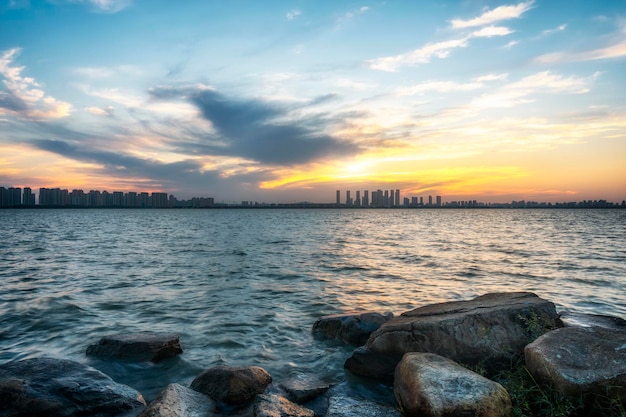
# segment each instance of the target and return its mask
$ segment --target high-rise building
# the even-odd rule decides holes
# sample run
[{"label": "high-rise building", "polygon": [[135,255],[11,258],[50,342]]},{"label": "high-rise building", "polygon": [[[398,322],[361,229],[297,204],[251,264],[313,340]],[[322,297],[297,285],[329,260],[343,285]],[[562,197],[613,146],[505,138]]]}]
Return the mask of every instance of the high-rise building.
[{"label": "high-rise building", "polygon": [[350,194],[350,190],[347,190],[346,193],[346,203],[345,203],[347,206],[351,206],[352,204],[352,200]]},{"label": "high-rise building", "polygon": [[340,202],[340,190],[336,190],[336,204],[338,205],[342,204]]},{"label": "high-rise building", "polygon": [[22,204],[25,206],[34,206],[35,204],[35,195],[30,187],[24,187],[23,192],[23,199]]},{"label": "high-rise building", "polygon": [[368,190],[364,190],[364,192],[362,204],[363,207],[369,207],[369,192]]},{"label": "high-rise building", "polygon": [[360,191],[358,189],[356,192],[356,196],[354,201],[355,205],[355,206],[360,207],[361,205]]},{"label": "high-rise building", "polygon": [[400,191],[401,190],[397,189],[395,191],[395,206],[399,207],[400,205]]},{"label": "high-rise building", "polygon": [[390,195],[388,205],[389,207],[393,207],[395,204],[395,194],[394,190],[390,190]]},{"label": "high-rise building", "polygon": [[432,196],[429,195],[428,198],[428,206],[432,206],[433,205],[432,202]]},{"label": "high-rise building", "polygon": [[436,196],[436,205],[437,207],[441,207],[442,203],[442,197],[440,196]]}]

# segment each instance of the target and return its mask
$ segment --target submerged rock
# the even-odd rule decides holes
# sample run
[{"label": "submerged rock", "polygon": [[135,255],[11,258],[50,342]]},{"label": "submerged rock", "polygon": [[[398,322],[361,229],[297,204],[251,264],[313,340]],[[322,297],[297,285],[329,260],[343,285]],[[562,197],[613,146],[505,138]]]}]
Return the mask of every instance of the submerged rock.
[{"label": "submerged rock", "polygon": [[[425,306],[405,313],[388,321],[372,334],[364,346],[370,357],[381,355],[384,359],[383,363],[392,363],[394,368],[370,371],[367,363],[350,358],[345,365],[352,372],[359,375],[372,376],[379,372],[381,378],[391,373],[404,354],[410,352],[428,352],[437,354],[465,364],[475,364],[480,362],[496,370],[500,364],[509,364],[518,357],[522,357],[524,347],[540,335],[556,327],[558,318],[554,304],[542,299],[531,293],[497,293],[484,295],[468,301],[447,302]],[[382,363],[373,361],[378,367]],[[364,356],[362,351],[357,353]]]},{"label": "submerged rock", "polygon": [[194,416],[201,417],[212,417],[220,414],[215,413],[216,406],[215,402],[205,395],[196,391],[178,384],[170,384],[158,395],[156,399],[149,404],[147,409],[139,417],[189,417]]},{"label": "submerged rock", "polygon": [[384,313],[374,312],[351,312],[348,313],[324,316],[317,320],[314,324],[312,330],[313,335],[317,338],[328,339],[332,339],[359,346],[365,344],[371,333],[378,329],[382,324],[393,318],[393,313],[389,312]]},{"label": "submerged rock", "polygon": [[394,386],[394,394],[399,405],[406,417],[435,417],[458,416],[493,417],[503,417],[510,416],[512,408],[511,401],[508,392],[499,384],[473,372],[448,359],[435,354],[427,353],[407,353],[396,368]]},{"label": "submerged rock", "polygon": [[596,327],[565,327],[548,333],[539,338],[525,348],[525,355],[526,365],[536,380],[550,385],[566,395],[571,396],[581,395],[595,397],[601,400],[605,398],[618,398],[622,404],[626,406],[626,331]]},{"label": "submerged rock", "polygon": [[133,412],[138,413],[146,406],[145,402],[141,394],[132,388],[114,381],[110,377],[95,369],[73,361],[49,358],[36,358],[0,365],[0,416],[5,417],[36,416],[94,416],[98,417],[119,416]]},{"label": "submerged rock", "polygon": [[377,403],[372,401],[347,397],[330,397],[328,410],[325,417],[402,417],[402,413],[398,410],[387,405]]},{"label": "submerged rock", "polygon": [[313,411],[298,405],[279,395],[257,395],[253,408],[254,412],[254,417],[314,417],[314,413]]},{"label": "submerged rock", "polygon": [[85,354],[102,357],[112,357],[121,359],[136,360],[140,361],[145,360],[149,360],[155,362],[183,353],[178,334],[174,334],[146,332],[140,332],[138,333],[123,333],[102,337],[98,343],[88,346]]},{"label": "submerged rock", "polygon": [[596,315],[572,312],[563,312],[559,317],[563,326],[566,327],[601,327],[611,329],[626,331],[626,320],[618,317],[603,315]]},{"label": "submerged rock", "polygon": [[326,392],[330,387],[329,385],[318,379],[312,376],[300,374],[280,384],[280,387],[285,390],[289,399],[299,404],[302,404],[311,400]]},{"label": "submerged rock", "polygon": [[213,400],[231,405],[238,405],[245,404],[252,401],[256,395],[263,393],[268,385],[272,382],[272,378],[270,374],[262,368],[257,366],[243,367],[232,367],[222,366],[207,369],[192,381],[191,388],[208,396]]}]

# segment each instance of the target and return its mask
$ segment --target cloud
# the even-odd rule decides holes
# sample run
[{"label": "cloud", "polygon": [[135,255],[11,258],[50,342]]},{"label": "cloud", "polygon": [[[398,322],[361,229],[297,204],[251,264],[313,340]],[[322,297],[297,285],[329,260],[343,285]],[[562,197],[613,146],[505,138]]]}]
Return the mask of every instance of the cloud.
[{"label": "cloud", "polygon": [[501,74],[489,74],[479,77],[478,77],[474,80],[478,82],[491,81],[500,81],[505,80],[509,77],[507,73],[503,73]]},{"label": "cloud", "polygon": [[558,63],[591,61],[609,59],[620,58],[626,56],[626,25],[623,25],[619,33],[614,38],[612,43],[604,47],[578,52],[558,52],[541,55],[535,59],[535,62],[545,64],[553,64]]},{"label": "cloud", "polygon": [[468,47],[468,38],[461,39],[457,39],[428,44],[421,48],[415,50],[411,52],[394,56],[379,58],[367,61],[371,69],[393,72],[400,66],[429,63],[433,57],[442,59],[447,57],[453,49]]},{"label": "cloud", "polygon": [[133,75],[141,75],[141,70],[135,66],[131,65],[120,65],[115,67],[81,67],[73,70],[74,73],[81,76],[92,79],[104,79],[118,77],[122,76],[127,77]]},{"label": "cloud", "polygon": [[533,102],[532,95],[537,94],[581,94],[586,93],[590,90],[589,85],[598,75],[597,73],[590,77],[585,78],[573,77],[565,77],[561,75],[551,73],[550,71],[546,71],[528,76],[518,81],[504,86],[493,93],[486,94],[474,100],[471,104],[472,107],[484,109],[487,108],[500,108],[513,107],[517,105]]},{"label": "cloud", "polygon": [[567,24],[563,24],[557,27],[557,28],[545,30],[542,32],[542,36],[548,36],[554,33],[565,31],[567,27]]},{"label": "cloud", "polygon": [[141,158],[124,154],[118,151],[105,151],[91,148],[83,142],[79,143],[71,141],[43,139],[39,139],[29,142],[36,148],[63,156],[74,160],[102,165],[101,174],[111,177],[137,178],[144,182],[147,177],[152,185],[178,189],[195,186],[205,187],[212,182],[219,180],[219,173],[215,171],[204,171],[201,162],[190,160],[186,160],[168,163],[146,158]]},{"label": "cloud", "polygon": [[[360,149],[356,145],[341,140],[324,132],[324,125],[318,122],[324,119],[316,116],[315,123],[307,119],[293,120],[289,114],[290,109],[281,108],[263,101],[251,99],[246,100],[227,97],[211,87],[199,85],[188,87],[159,87],[150,90],[151,97],[161,100],[185,99],[196,106],[203,118],[211,123],[218,137],[206,136],[202,144],[192,143],[184,144],[188,152],[191,148],[198,152],[205,154],[239,157],[265,164],[287,166],[358,153]],[[317,97],[309,105],[315,105],[335,99],[335,94]]]},{"label": "cloud", "polygon": [[505,36],[514,32],[508,28],[504,27],[488,26],[474,32],[472,32],[471,37],[486,37],[501,36]]},{"label": "cloud", "polygon": [[3,79],[4,88],[0,92],[0,115],[9,113],[32,119],[61,118],[69,115],[72,107],[69,103],[58,101],[54,97],[47,96],[34,78],[21,76],[25,67],[15,66],[14,61],[21,51],[21,48],[15,48],[0,52],[0,75]]},{"label": "cloud", "polygon": [[98,12],[109,13],[115,13],[119,12],[133,4],[132,3],[132,0],[66,0],[70,3],[83,4],[88,4],[92,6],[94,10]]},{"label": "cloud", "polygon": [[96,107],[88,107],[86,110],[90,113],[98,116],[113,117],[114,115],[114,109],[112,106],[108,106],[104,108]]},{"label": "cloud", "polygon": [[292,10],[288,12],[287,12],[286,16],[287,20],[291,21],[301,15],[301,11],[297,10]]},{"label": "cloud", "polygon": [[457,29],[462,29],[487,25],[504,20],[519,18],[526,12],[531,9],[534,2],[533,0],[514,5],[500,6],[492,10],[487,11],[477,17],[468,20],[458,19],[452,19],[451,24],[452,28]]},{"label": "cloud", "polygon": [[365,6],[363,6],[358,9],[357,9],[347,12],[338,18],[336,22],[337,25],[340,26],[344,23],[349,21],[356,17],[356,16],[361,15],[369,11],[369,7]]},{"label": "cloud", "polygon": [[409,87],[397,90],[396,94],[403,96],[421,94],[428,92],[436,92],[445,93],[449,92],[470,91],[482,88],[484,86],[481,82],[467,83],[462,84],[450,81],[431,81],[419,84]]}]

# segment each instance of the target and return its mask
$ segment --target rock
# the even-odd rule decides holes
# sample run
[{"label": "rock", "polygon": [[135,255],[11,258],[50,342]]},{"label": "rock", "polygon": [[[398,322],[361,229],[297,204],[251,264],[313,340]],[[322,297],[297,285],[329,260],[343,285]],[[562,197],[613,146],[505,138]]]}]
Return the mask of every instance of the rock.
[{"label": "rock", "polygon": [[85,354],[103,357],[112,357],[121,359],[136,360],[148,360],[157,362],[163,359],[177,355],[183,352],[180,344],[179,335],[175,334],[166,334],[147,332],[138,332],[140,333],[117,334],[106,336],[100,339],[98,343],[88,346]]},{"label": "rock", "polygon": [[248,367],[232,367],[222,366],[207,369],[192,381],[191,388],[208,396],[216,401],[225,403],[231,405],[238,405],[247,403],[253,400],[256,395],[262,394],[267,386],[271,383],[272,379],[269,373],[262,368],[254,366]]},{"label": "rock", "polygon": [[393,318],[393,313],[389,312],[385,313],[373,312],[353,312],[348,313],[324,316],[316,321],[313,326],[312,331],[313,335],[317,338],[324,339],[332,339],[359,346],[365,344],[371,333],[378,329],[382,324]]},{"label": "rock", "polygon": [[306,408],[300,406],[279,395],[258,395],[253,408],[255,417],[314,417],[314,412]]},{"label": "rock", "polygon": [[329,385],[312,376],[300,374],[280,384],[281,388],[285,390],[290,400],[300,404],[307,402],[326,392],[330,387]]},{"label": "rock", "polygon": [[395,368],[403,355],[393,353],[390,355],[373,352],[364,347],[359,347],[353,351],[352,355],[347,359],[344,365],[346,369],[355,374],[358,375],[381,380],[389,383],[393,383]]},{"label": "rock", "polygon": [[[481,363],[495,371],[510,365],[513,361],[522,356],[524,347],[541,334],[556,327],[558,317],[554,304],[542,299],[531,293],[497,293],[483,295],[472,300],[441,303],[422,307],[405,313],[388,321],[372,334],[365,345],[366,350],[374,354],[381,354],[388,358],[395,358],[394,367],[404,354],[410,352],[426,352],[435,353],[461,363],[470,365]],[[381,378],[392,373],[392,369],[365,371],[360,367],[352,366],[359,361],[348,360],[345,365],[353,373],[370,377],[380,372]]]},{"label": "rock", "polygon": [[596,327],[565,327],[548,333],[539,338],[525,348],[525,358],[527,367],[537,381],[551,385],[562,393],[569,396],[575,396],[579,395],[597,397],[600,401],[604,397],[617,398],[626,406],[626,331]]},{"label": "rock", "polygon": [[216,403],[205,395],[179,384],[170,384],[160,393],[155,400],[150,403],[148,407],[139,417],[211,417],[219,415],[215,413],[216,407]]},{"label": "rock", "polygon": [[347,397],[331,397],[329,400],[329,407],[325,417],[402,417],[402,415],[400,411],[394,408],[368,400],[359,399]]},{"label": "rock", "polygon": [[37,416],[118,416],[131,412],[138,413],[146,406],[145,402],[141,394],[132,388],[115,382],[110,377],[95,369],[73,361],[49,358],[34,358],[0,365],[0,417]]},{"label": "rock", "polygon": [[563,312],[559,317],[564,328],[565,327],[601,327],[611,329],[622,330],[626,331],[626,320],[618,317],[603,315],[597,315],[569,312]]},{"label": "rock", "polygon": [[427,353],[407,353],[403,358],[396,369],[394,384],[394,394],[399,405],[406,417],[433,417],[456,416],[494,417],[511,416],[512,405],[508,392],[499,384],[473,372],[448,359],[435,354]]}]

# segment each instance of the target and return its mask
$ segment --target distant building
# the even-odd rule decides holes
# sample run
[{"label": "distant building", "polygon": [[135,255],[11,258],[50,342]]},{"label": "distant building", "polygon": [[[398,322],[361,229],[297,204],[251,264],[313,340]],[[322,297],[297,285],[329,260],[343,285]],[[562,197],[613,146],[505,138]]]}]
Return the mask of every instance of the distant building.
[{"label": "distant building", "polygon": [[22,202],[24,206],[26,206],[30,207],[35,205],[35,195],[30,187],[25,187],[23,191],[23,200]]},{"label": "distant building", "polygon": [[340,202],[340,190],[337,190],[336,193],[336,204],[338,205],[342,204]]},{"label": "distant building", "polygon": [[441,207],[442,205],[442,197],[440,196],[436,196],[436,205],[437,207]]},{"label": "distant building", "polygon": [[360,207],[361,205],[360,191],[358,189],[356,192],[356,196],[354,201],[355,205],[355,206]]}]

